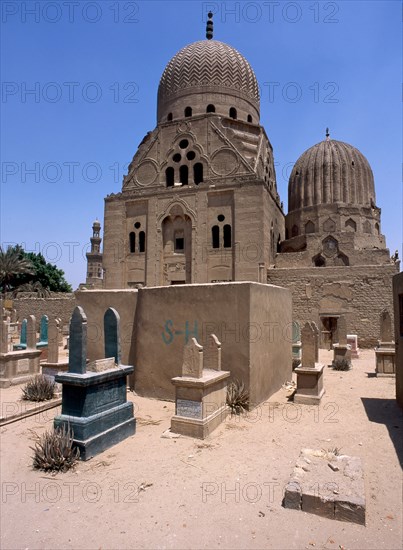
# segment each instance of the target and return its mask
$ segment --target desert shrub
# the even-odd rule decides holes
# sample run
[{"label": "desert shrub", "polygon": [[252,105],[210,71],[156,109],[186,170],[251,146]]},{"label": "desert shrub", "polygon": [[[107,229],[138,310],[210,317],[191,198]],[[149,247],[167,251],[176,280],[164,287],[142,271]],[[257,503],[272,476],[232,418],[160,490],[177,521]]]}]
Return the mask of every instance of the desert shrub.
[{"label": "desert shrub", "polygon": [[342,371],[346,371],[351,369],[351,362],[344,358],[342,359],[337,359],[332,362],[332,368],[335,370]]},{"label": "desert shrub", "polygon": [[52,399],[55,395],[55,383],[51,381],[43,375],[37,375],[28,381],[26,385],[22,388],[23,396],[24,400],[34,401],[38,402]]},{"label": "desert shrub", "polygon": [[238,380],[235,380],[228,385],[227,390],[226,402],[231,411],[232,414],[240,414],[244,411],[249,410],[249,392],[245,387],[244,383]]},{"label": "desert shrub", "polygon": [[80,452],[78,448],[73,447],[73,439],[74,435],[71,429],[63,424],[63,426],[44,433],[35,444],[35,447],[29,447],[34,451],[33,460],[33,468],[46,471],[66,471],[74,466],[80,455]]}]

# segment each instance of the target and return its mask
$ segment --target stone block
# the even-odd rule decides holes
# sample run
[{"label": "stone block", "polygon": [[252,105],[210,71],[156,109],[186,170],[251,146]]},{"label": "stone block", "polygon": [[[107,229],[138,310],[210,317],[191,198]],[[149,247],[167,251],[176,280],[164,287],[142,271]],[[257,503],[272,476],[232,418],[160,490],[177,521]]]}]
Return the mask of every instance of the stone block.
[{"label": "stone block", "polygon": [[286,485],[284,495],[283,506],[290,509],[301,510],[302,502],[302,493],[300,483],[291,481]]},{"label": "stone block", "polygon": [[361,461],[359,457],[352,457],[345,455],[338,455],[322,450],[302,449],[285,490],[283,504],[285,508],[297,509],[323,517],[365,525],[365,515],[366,507],[364,482]]}]

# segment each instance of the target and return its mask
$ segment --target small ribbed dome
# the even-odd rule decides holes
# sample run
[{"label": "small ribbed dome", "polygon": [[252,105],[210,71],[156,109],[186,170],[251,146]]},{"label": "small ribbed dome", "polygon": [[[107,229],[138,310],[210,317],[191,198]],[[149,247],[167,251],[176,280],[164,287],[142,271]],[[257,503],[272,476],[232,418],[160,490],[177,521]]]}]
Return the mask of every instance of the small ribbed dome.
[{"label": "small ribbed dome", "polygon": [[181,49],[171,60],[166,67],[160,81],[158,93],[159,101],[170,99],[174,95],[187,89],[206,87],[210,88],[217,87],[224,87],[229,91],[233,90],[247,97],[259,111],[259,101],[260,101],[258,84],[253,70],[247,60],[235,49],[228,45],[216,40],[204,40],[195,42]]},{"label": "small ribbed dome", "polygon": [[357,206],[375,206],[375,199],[374,180],[371,168],[367,160],[359,150],[349,144],[335,140],[327,139],[310,148],[302,154],[295,164],[290,177],[288,191],[289,204],[288,211],[294,211],[306,207],[323,204],[342,203]]}]

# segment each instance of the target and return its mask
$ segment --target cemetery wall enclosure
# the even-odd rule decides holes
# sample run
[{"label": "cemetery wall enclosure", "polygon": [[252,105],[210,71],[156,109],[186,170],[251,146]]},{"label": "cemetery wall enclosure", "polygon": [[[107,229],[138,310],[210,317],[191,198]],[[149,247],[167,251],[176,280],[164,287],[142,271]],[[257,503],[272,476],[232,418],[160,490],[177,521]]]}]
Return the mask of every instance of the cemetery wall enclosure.
[{"label": "cemetery wall enclosure", "polygon": [[122,363],[135,365],[135,370],[131,383],[137,393],[144,396],[173,400],[175,395],[171,379],[181,374],[183,351],[186,340],[196,337],[201,346],[205,344],[208,336],[214,332],[222,344],[222,369],[230,371],[232,378],[243,380],[250,391],[250,402],[255,405],[266,399],[291,377],[292,358],[291,353],[292,315],[291,296],[288,290],[270,285],[246,282],[194,285],[178,285],[130,290],[81,291],[76,293],[77,303],[85,310],[88,321],[88,357],[91,361],[103,355],[102,319],[106,309],[111,306],[117,310],[121,318]]},{"label": "cemetery wall enclosure", "polygon": [[268,273],[268,283],[278,285],[287,288],[292,292],[293,310],[293,319],[302,324],[310,320],[315,321],[321,331],[321,317],[327,315],[345,315],[347,323],[347,330],[349,334],[357,334],[360,348],[369,348],[377,345],[379,338],[379,314],[386,309],[393,316],[392,278],[396,270],[395,264],[384,266],[373,266],[306,268],[293,267],[270,269]]},{"label": "cemetery wall enclosure", "polygon": [[17,298],[13,299],[13,308],[15,308],[20,322],[30,315],[34,315],[39,320],[43,315],[47,315],[49,318],[61,318],[61,326],[68,325],[74,308],[76,304],[75,295],[72,293],[58,293],[50,298],[27,298]]}]

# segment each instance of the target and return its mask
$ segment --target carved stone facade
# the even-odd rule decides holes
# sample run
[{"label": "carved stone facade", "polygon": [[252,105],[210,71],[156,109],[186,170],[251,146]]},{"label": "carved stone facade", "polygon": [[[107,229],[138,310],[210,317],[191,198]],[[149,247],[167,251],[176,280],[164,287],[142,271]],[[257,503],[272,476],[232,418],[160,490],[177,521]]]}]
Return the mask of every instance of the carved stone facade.
[{"label": "carved stone facade", "polygon": [[259,264],[269,265],[274,262],[276,243],[284,237],[284,216],[277,191],[272,147],[263,127],[259,125],[259,94],[256,78],[248,62],[233,48],[220,42],[206,40],[189,45],[178,53],[168,64],[161,78],[158,96],[158,125],[144,137],[130,165],[121,193],[106,197],[103,261],[105,289],[130,288],[188,283],[201,283],[244,280],[259,281]]},{"label": "carved stone facade", "polygon": [[238,281],[268,282],[289,288],[293,293],[293,319],[302,323],[313,320],[319,325],[321,345],[330,348],[337,336],[337,320],[341,314],[347,319],[347,332],[357,334],[360,347],[375,345],[378,337],[375,320],[383,309],[392,310],[391,282],[400,265],[391,259],[380,226],[380,210],[376,205],[374,178],[369,163],[362,153],[349,144],[331,139],[327,131],[326,139],[307,150],[295,164],[289,183],[289,213],[284,215],[277,189],[272,146],[260,121],[259,88],[252,68],[239,52],[226,44],[210,39],[189,44],[174,56],[164,70],[158,90],[157,127],[144,137],[130,165],[120,193],[109,195],[105,201],[103,263],[103,289],[123,289],[180,284]]}]

